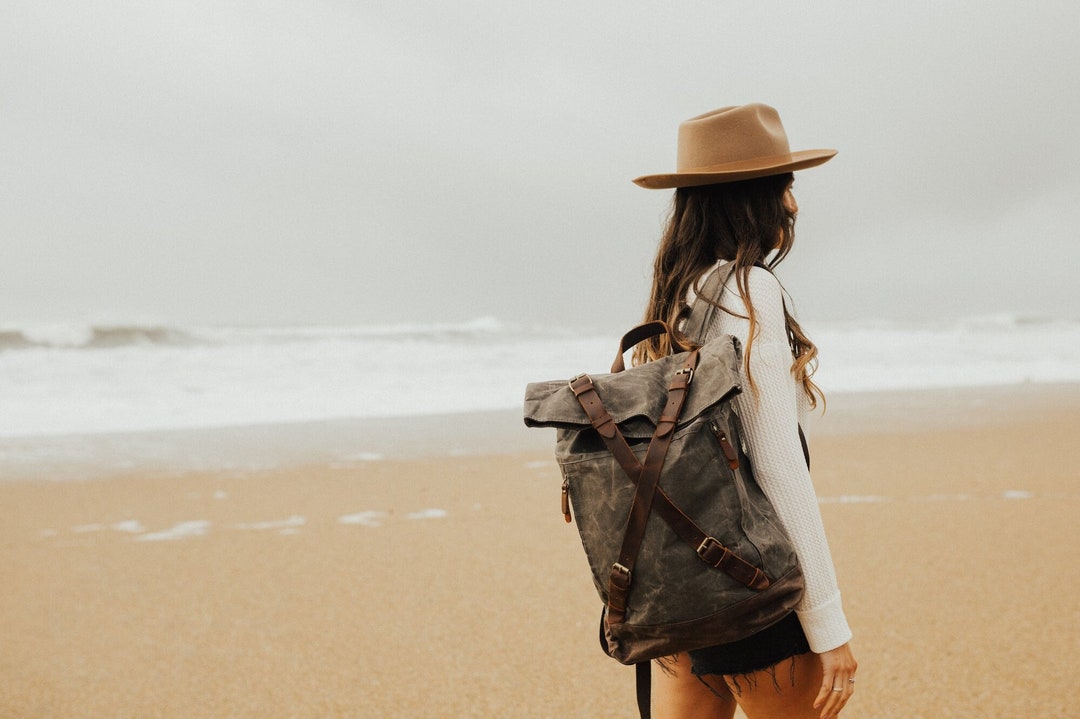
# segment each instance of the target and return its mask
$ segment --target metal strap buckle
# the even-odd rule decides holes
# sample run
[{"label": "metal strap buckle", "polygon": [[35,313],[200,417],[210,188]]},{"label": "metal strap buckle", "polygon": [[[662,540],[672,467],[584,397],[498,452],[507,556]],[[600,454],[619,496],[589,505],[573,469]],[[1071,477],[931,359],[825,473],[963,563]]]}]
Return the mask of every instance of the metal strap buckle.
[{"label": "metal strap buckle", "polygon": [[723,545],[712,536],[706,536],[706,538],[702,541],[697,550],[697,554],[704,559],[707,551],[715,546],[723,549]]},{"label": "metal strap buckle", "polygon": [[694,373],[694,369],[691,367],[684,367],[675,373],[676,376],[680,375],[685,374],[689,375],[687,381],[688,386],[692,381]]},{"label": "metal strap buckle", "polygon": [[[584,378],[588,378],[589,377],[587,373],[582,373],[573,377],[568,381],[568,385],[575,394],[576,396],[577,392],[574,386],[576,382]],[[591,384],[591,378],[590,381]]]}]

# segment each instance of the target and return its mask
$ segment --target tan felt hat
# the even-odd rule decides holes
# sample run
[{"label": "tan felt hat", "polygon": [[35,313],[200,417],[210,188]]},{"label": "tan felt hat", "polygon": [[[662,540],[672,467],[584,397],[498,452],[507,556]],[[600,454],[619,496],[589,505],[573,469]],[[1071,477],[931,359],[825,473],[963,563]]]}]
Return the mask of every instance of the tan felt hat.
[{"label": "tan felt hat", "polygon": [[679,126],[678,141],[677,170],[673,173],[647,175],[636,178],[633,182],[648,189],[661,189],[725,183],[784,173],[820,165],[833,157],[837,151],[832,149],[820,149],[792,152],[778,114],[774,108],[759,103],[721,108],[687,120]]}]

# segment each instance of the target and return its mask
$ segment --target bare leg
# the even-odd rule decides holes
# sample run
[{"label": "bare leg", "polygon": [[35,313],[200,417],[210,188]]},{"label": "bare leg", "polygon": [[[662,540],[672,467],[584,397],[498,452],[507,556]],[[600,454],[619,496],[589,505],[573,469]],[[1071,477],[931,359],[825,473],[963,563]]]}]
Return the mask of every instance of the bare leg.
[{"label": "bare leg", "polygon": [[820,711],[813,708],[813,704],[821,685],[823,673],[819,656],[810,652],[783,661],[773,667],[746,675],[725,676],[724,680],[738,703],[749,719],[819,719]]},{"label": "bare leg", "polygon": [[[666,671],[654,665],[652,674],[653,680],[653,716],[657,719],[732,719],[737,703],[719,676],[700,678],[692,674],[690,656],[684,653],[665,661]],[[708,681],[708,687],[702,680]]]}]

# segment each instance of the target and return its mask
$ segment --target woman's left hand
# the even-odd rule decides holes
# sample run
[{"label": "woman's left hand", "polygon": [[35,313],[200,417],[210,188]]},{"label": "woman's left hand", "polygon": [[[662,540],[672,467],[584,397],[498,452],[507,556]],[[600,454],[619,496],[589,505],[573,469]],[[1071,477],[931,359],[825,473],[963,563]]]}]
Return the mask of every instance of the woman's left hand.
[{"label": "woman's left hand", "polygon": [[815,709],[821,708],[821,719],[836,717],[853,694],[857,664],[848,642],[841,646],[819,655],[823,669],[822,685],[813,705]]}]

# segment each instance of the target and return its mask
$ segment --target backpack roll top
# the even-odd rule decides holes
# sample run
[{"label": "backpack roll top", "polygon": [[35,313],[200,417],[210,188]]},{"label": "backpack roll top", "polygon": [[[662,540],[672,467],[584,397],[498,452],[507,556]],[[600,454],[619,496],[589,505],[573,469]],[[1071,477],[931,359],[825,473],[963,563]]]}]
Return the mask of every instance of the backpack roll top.
[{"label": "backpack roll top", "polygon": [[[686,353],[679,353],[616,373],[590,375],[606,409],[627,440],[648,440],[653,436],[667,401],[667,390],[672,377],[683,366]],[[708,409],[730,398],[741,391],[740,375],[737,370],[740,353],[738,340],[726,335],[701,347],[699,360],[676,432]],[[592,424],[567,380],[529,383],[527,387],[524,405],[524,422],[529,427],[550,427],[569,430],[591,429]]]}]

